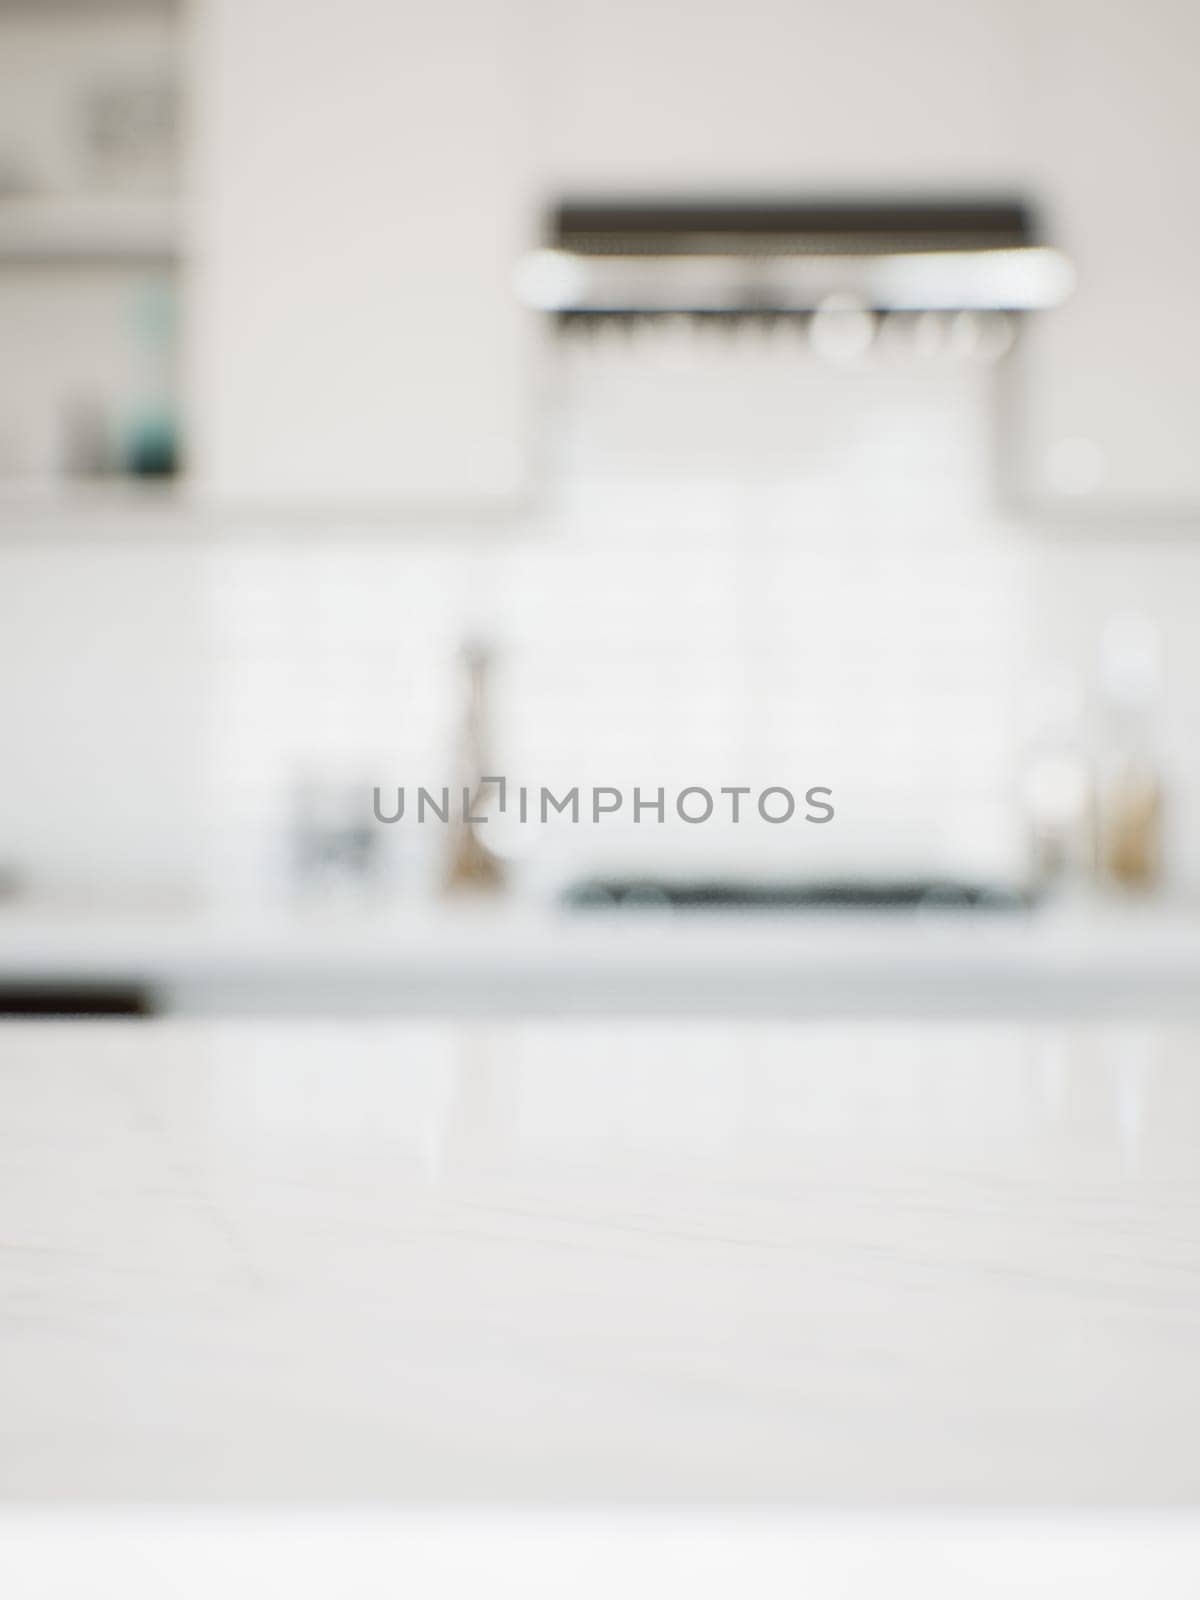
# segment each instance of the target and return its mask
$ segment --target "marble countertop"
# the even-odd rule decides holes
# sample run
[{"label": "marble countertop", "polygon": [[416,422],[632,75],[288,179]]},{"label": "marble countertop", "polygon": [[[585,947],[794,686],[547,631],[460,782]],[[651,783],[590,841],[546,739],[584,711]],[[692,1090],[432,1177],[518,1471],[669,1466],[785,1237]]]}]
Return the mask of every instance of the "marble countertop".
[{"label": "marble countertop", "polygon": [[108,984],[144,988],[159,1008],[175,1013],[527,1014],[695,1014],[790,1017],[1139,1015],[1200,1017],[1200,909],[1191,905],[1099,901],[1052,905],[1031,913],[894,913],[574,912],[520,904],[472,904],[250,912],[54,906],[15,902],[0,913],[0,986]]},{"label": "marble countertop", "polygon": [[1200,1495],[1200,1032],[1181,1025],[747,1022],[628,1020],[13,1023],[0,1025],[0,1500],[86,1501],[705,1502],[830,1506],[1194,1507]]}]

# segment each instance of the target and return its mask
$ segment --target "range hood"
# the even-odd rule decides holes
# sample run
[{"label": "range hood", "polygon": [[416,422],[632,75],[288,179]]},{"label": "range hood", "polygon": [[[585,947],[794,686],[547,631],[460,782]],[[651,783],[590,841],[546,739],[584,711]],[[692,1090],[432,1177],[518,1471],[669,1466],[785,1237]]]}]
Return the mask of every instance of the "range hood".
[{"label": "range hood", "polygon": [[1071,292],[1075,272],[1063,254],[1040,241],[1030,207],[1015,200],[778,202],[645,200],[564,200],[549,217],[546,246],[525,257],[517,271],[517,290],[526,305],[567,317],[746,316],[804,316],[832,310],[888,312],[1031,311],[1059,305]]}]

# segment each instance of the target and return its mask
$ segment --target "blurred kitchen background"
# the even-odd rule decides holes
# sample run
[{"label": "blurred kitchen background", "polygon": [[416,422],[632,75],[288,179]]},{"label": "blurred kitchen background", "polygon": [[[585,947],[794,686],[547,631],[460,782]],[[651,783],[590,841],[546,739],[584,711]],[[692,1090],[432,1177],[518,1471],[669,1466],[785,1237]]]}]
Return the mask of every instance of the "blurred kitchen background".
[{"label": "blurred kitchen background", "polygon": [[[596,916],[563,900],[653,902],[705,886],[738,897],[982,903],[970,916],[1081,929],[1115,928],[1104,983],[1130,951],[1200,949],[1200,629],[1200,214],[1190,202],[1200,123],[1194,84],[1200,13],[1182,0],[1099,7],[1072,0],[669,4],[360,0],[298,6],[279,0],[0,0],[0,991],[16,1004],[103,978],[136,998],[202,923],[236,975],[239,930],[258,929],[252,955],[282,972],[296,920],[409,918],[395,959],[427,949],[453,872],[446,829],[372,821],[371,790],[451,782],[481,745],[486,769],[538,786],[827,785],[838,809],[830,826],[558,826],[509,832],[489,895],[458,896],[461,917],[488,902],[486,942],[505,942],[496,907],[570,929]],[[943,288],[931,251],[962,261],[992,229],[1016,275]],[[715,288],[679,276],[680,251],[742,257]],[[912,931],[884,908],[870,924],[879,971]],[[610,255],[634,256],[636,291],[603,299]],[[656,939],[686,963],[684,920],[656,917]],[[909,256],[909,288],[890,297],[874,287]]]}]

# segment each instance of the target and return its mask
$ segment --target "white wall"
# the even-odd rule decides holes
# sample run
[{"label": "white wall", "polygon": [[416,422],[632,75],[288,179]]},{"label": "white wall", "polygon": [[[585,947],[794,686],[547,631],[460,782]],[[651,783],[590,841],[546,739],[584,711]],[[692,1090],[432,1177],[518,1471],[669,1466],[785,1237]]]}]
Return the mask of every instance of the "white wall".
[{"label": "white wall", "polygon": [[925,0],[898,5],[885,0],[747,0],[743,3],[641,5],[635,0],[532,0],[540,68],[535,84],[534,111],[539,174],[549,187],[712,184],[764,186],[925,185],[1020,181],[1035,175],[1036,133],[1029,112],[1036,7],[1018,0],[966,0],[956,6]]}]

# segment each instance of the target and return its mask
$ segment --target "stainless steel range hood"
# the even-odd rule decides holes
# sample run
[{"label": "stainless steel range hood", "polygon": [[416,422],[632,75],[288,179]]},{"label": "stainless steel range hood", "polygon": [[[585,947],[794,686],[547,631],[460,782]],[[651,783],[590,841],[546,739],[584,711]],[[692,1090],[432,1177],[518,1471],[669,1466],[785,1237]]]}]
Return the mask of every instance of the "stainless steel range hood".
[{"label": "stainless steel range hood", "polygon": [[549,218],[547,245],[520,262],[517,291],[529,306],[568,317],[641,316],[805,316],[828,310],[855,309],[883,312],[1032,311],[1060,304],[1073,288],[1074,268],[1060,252],[1040,242],[1029,207],[1018,201],[844,202],[637,201],[564,201]]}]

